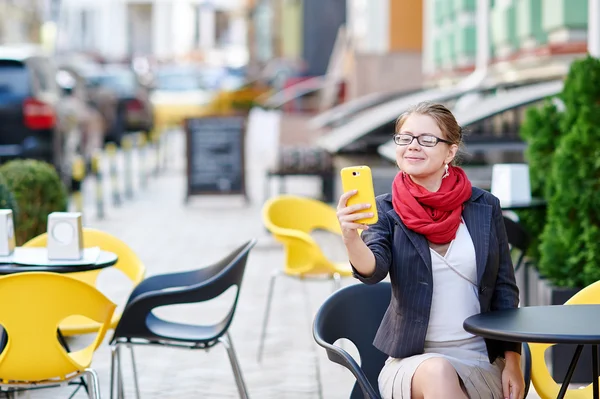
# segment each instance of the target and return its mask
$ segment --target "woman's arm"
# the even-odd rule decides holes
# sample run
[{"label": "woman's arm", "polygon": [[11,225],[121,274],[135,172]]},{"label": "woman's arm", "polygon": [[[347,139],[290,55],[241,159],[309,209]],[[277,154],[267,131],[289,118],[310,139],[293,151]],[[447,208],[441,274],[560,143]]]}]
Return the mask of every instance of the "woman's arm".
[{"label": "woman's arm", "polygon": [[393,226],[390,222],[388,216],[381,210],[382,208],[378,202],[378,222],[369,226],[369,228],[363,231],[360,237],[357,236],[355,241],[347,242],[345,244],[353,271],[354,276],[366,284],[374,284],[384,279],[388,274],[392,260],[392,240]]}]

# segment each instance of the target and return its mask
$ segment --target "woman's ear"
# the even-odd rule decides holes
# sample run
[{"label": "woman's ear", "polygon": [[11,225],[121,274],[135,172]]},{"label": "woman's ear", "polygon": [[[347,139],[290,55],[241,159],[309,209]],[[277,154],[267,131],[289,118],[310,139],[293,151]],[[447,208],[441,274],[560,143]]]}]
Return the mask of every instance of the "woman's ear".
[{"label": "woman's ear", "polygon": [[458,145],[454,144],[453,144],[449,146],[449,150],[448,154],[446,158],[446,164],[451,164],[451,163],[454,159],[455,158],[458,151]]}]

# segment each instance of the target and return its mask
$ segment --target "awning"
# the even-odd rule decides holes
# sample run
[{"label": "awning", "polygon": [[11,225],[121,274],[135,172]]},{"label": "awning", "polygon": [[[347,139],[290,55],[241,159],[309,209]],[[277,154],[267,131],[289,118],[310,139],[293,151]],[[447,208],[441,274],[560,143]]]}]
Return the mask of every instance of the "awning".
[{"label": "awning", "polygon": [[418,89],[414,90],[397,92],[380,93],[380,92],[368,94],[335,106],[330,109],[320,113],[314,117],[309,122],[310,129],[318,129],[334,125],[339,121],[350,118],[361,112],[394,99],[416,93]]},{"label": "awning", "polygon": [[[530,104],[541,100],[547,97],[554,96],[560,93],[563,87],[563,80],[528,85],[513,89],[485,98],[472,107],[467,107],[458,111],[454,112],[456,119],[461,126],[466,127],[472,124],[508,110],[521,106]],[[389,160],[395,161],[395,156],[396,144],[391,140],[377,149],[380,155]],[[491,145],[490,143],[490,148],[497,149],[497,144]],[[467,149],[472,150],[476,149],[467,144]],[[486,146],[482,144],[476,144],[477,147]]]},{"label": "awning", "polygon": [[457,98],[473,90],[472,88],[462,86],[460,87],[444,88],[442,89],[438,88],[421,91],[384,103],[369,110],[363,112],[350,122],[333,129],[317,140],[317,145],[332,153],[336,153],[343,148],[380,127],[395,120],[412,105],[424,101],[442,102]]}]

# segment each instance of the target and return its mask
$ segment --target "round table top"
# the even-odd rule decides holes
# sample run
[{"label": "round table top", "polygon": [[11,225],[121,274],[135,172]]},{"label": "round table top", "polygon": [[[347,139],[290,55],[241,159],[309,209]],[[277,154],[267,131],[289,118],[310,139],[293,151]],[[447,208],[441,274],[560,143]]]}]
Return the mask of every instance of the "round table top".
[{"label": "round table top", "polygon": [[529,201],[525,202],[501,202],[501,206],[502,210],[512,210],[529,209],[542,208],[547,205],[547,200],[540,198],[533,198]]},{"label": "round table top", "polygon": [[464,321],[464,327],[467,332],[487,338],[506,341],[556,344],[560,343],[573,344],[600,344],[600,305],[557,305],[553,306],[537,306],[488,312],[472,316]]},{"label": "round table top", "polygon": [[57,264],[55,260],[52,265],[36,266],[14,264],[0,264],[0,275],[4,275],[16,273],[29,272],[43,272],[66,273],[70,273],[96,270],[106,268],[115,265],[119,257],[114,253],[101,250],[96,262],[91,264],[83,264],[79,265],[75,264],[71,261],[66,261],[65,265]]}]

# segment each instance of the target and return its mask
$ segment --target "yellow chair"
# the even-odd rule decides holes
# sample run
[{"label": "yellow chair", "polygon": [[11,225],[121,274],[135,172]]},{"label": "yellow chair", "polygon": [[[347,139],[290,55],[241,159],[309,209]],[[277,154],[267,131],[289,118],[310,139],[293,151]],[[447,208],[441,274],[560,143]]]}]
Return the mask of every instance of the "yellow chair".
[{"label": "yellow chair", "polygon": [[[102,342],[109,327],[109,322],[117,306],[92,286],[67,276],[54,273],[40,272],[29,272],[0,277],[0,303],[6,304],[0,307],[0,323],[4,328],[9,339],[5,348],[0,355],[0,386],[24,388],[33,385],[54,385],[87,375],[91,380],[90,398],[100,398],[98,377],[95,371],[89,368],[95,351]],[[57,339],[57,328],[62,319],[72,315],[82,315],[96,321],[100,327],[93,343],[79,351],[67,353]]]},{"label": "yellow chair", "polygon": [[[146,269],[142,262],[129,246],[117,238],[105,232],[99,230],[88,228],[83,228],[84,244],[87,247],[99,247],[103,250],[115,253],[118,257],[118,261],[113,267],[119,270],[127,276],[132,282],[134,287],[140,283],[144,278]],[[85,318],[80,316],[74,316],[61,322],[60,327],[61,333],[65,336],[70,336],[93,333],[99,330],[100,325]],[[91,271],[72,273],[69,276],[87,283],[92,286],[97,287],[97,283],[98,277],[102,270]],[[43,247],[47,245],[47,232],[30,240],[23,245],[25,247]],[[115,328],[121,316],[121,311],[114,314],[110,324],[111,329]]]},{"label": "yellow chair", "polygon": [[[529,343],[531,354],[531,380],[539,396],[543,399],[557,398],[561,385],[555,382],[550,373],[545,363],[544,354],[547,349],[554,344],[547,344]],[[564,305],[600,304],[600,281],[584,288],[568,300]],[[581,389],[568,389],[565,398],[572,399],[587,399],[593,397],[593,384]]]},{"label": "yellow chair", "polygon": [[275,282],[276,278],[282,274],[299,278],[324,276],[334,280],[334,289],[340,288],[340,278],[353,275],[349,262],[335,263],[326,258],[315,239],[309,234],[316,230],[323,230],[341,236],[341,230],[337,217],[336,210],[327,204],[311,198],[289,195],[281,195],[270,199],[263,205],[262,216],[263,222],[268,230],[272,233],[275,239],[283,244],[285,253],[285,264],[283,269],[277,267],[271,276],[258,356],[258,360],[261,360]]}]

